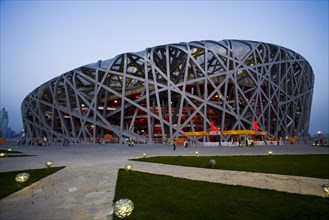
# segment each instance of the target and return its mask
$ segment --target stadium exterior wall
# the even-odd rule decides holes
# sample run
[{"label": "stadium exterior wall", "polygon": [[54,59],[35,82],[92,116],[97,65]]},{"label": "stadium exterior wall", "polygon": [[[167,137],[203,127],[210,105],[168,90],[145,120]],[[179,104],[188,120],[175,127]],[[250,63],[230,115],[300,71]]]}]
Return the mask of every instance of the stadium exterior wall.
[{"label": "stadium exterior wall", "polygon": [[[126,138],[130,138],[152,142],[155,137],[171,142],[176,137],[184,136],[186,131],[208,131],[212,123],[222,130],[235,130],[254,129],[253,125],[257,120],[259,131],[267,131],[268,137],[289,136],[303,137],[308,135],[314,80],[314,75],[310,64],[299,54],[286,48],[268,43],[240,40],[224,40],[220,41],[198,41],[157,46],[137,53],[125,53],[108,60],[82,66],[61,75],[39,86],[24,99],[21,106],[24,128],[27,138],[35,138],[83,140],[99,141],[104,138],[108,141],[122,141]],[[203,137],[204,141],[209,141],[209,137]],[[221,137],[226,140],[231,137]]]}]

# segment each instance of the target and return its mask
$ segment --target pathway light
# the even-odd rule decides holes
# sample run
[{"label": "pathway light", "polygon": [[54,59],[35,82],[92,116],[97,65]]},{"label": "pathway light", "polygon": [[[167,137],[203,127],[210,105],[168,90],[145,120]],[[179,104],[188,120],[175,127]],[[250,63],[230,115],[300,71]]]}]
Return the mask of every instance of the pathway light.
[{"label": "pathway light", "polygon": [[114,207],[114,214],[119,218],[125,218],[132,214],[133,208],[134,210],[134,205],[132,201],[130,199],[124,198],[125,199],[121,199],[115,202]]},{"label": "pathway light", "polygon": [[17,183],[23,183],[27,181],[29,179],[30,175],[27,173],[20,173],[16,175],[15,179]]},{"label": "pathway light", "polygon": [[324,184],[323,186],[322,184],[322,188],[327,197],[329,197],[329,185]]},{"label": "pathway light", "polygon": [[212,168],[216,165],[216,160],[212,159],[209,161],[209,165],[210,164]]},{"label": "pathway light", "polygon": [[49,161],[44,164],[48,167],[48,168],[52,166],[53,165],[53,161]]},{"label": "pathway light", "polygon": [[131,164],[127,164],[126,166],[125,164],[125,170],[130,171],[128,170],[132,170],[133,166]]}]

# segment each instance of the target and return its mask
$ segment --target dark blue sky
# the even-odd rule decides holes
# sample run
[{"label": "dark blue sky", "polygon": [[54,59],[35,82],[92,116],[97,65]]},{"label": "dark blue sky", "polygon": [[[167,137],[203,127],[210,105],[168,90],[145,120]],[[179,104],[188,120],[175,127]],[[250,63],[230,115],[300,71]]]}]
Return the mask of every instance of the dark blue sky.
[{"label": "dark blue sky", "polygon": [[112,58],[120,53],[141,51],[148,47],[165,44],[198,40],[209,40],[236,39],[262,41],[286,47],[300,54],[309,61],[312,66],[315,76],[315,81],[311,116],[310,133],[314,134],[318,131],[329,133],[328,59],[328,1],[141,1],[28,1],[1,1],[1,85],[0,108],[5,107],[9,114],[9,126],[17,131],[23,128],[21,119],[20,106],[22,101],[28,93],[45,82],[57,76],[82,65]]}]

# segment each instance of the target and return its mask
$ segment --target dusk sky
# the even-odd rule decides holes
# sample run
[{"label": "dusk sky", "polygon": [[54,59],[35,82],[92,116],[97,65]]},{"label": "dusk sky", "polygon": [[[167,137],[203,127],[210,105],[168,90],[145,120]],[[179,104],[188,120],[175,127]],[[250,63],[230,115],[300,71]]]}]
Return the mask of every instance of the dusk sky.
[{"label": "dusk sky", "polygon": [[112,58],[121,53],[142,51],[146,48],[165,44],[203,40],[212,40],[219,41],[225,39],[253,40],[274,44],[288,48],[302,55],[312,66],[315,77],[310,127],[309,131],[311,135],[319,131],[329,134],[329,99],[328,90],[329,82],[328,73],[329,52],[328,40],[328,1],[175,1],[5,1],[1,0],[1,85],[0,108],[5,107],[9,114],[9,127],[18,132],[23,128],[20,107],[24,98],[37,87],[49,80],[73,69],[91,63]]}]

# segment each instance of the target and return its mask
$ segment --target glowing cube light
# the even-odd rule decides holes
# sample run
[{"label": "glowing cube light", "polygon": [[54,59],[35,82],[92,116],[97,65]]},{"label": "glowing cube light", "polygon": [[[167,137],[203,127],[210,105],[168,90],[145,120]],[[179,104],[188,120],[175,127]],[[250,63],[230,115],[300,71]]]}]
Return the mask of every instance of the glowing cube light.
[{"label": "glowing cube light", "polygon": [[146,157],[146,153],[144,153],[143,156],[144,159]]},{"label": "glowing cube light", "polygon": [[48,167],[48,168],[52,166],[53,165],[53,161],[49,161],[44,164]]},{"label": "glowing cube light", "polygon": [[125,170],[130,171],[128,170],[132,170],[133,166],[131,164],[127,164],[126,166],[125,164]]},{"label": "glowing cube light", "polygon": [[16,175],[15,179],[17,183],[23,183],[27,181],[29,179],[30,175],[27,173],[20,173]]},{"label": "glowing cube light", "polygon": [[199,156],[199,153],[197,152],[195,152],[195,156]]},{"label": "glowing cube light", "polygon": [[0,153],[0,156],[3,157],[5,156],[5,153]]},{"label": "glowing cube light", "polygon": [[132,201],[130,199],[124,198],[125,199],[121,199],[115,202],[114,207],[114,214],[119,218],[125,218],[132,214],[133,208],[134,210],[134,205]]},{"label": "glowing cube light", "polygon": [[269,150],[268,155],[272,155],[272,151],[270,151]]},{"label": "glowing cube light", "polygon": [[9,152],[13,150],[9,148],[8,150]]}]

